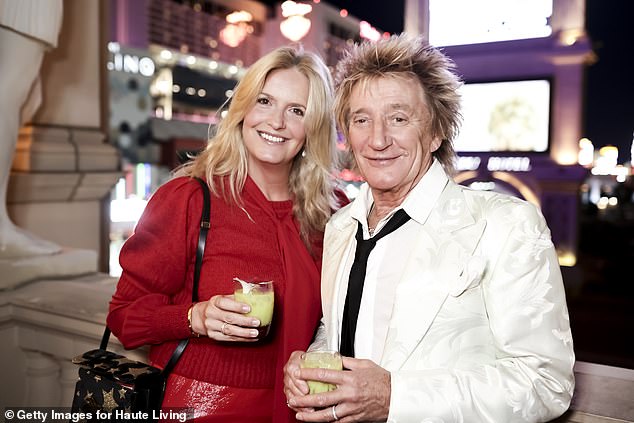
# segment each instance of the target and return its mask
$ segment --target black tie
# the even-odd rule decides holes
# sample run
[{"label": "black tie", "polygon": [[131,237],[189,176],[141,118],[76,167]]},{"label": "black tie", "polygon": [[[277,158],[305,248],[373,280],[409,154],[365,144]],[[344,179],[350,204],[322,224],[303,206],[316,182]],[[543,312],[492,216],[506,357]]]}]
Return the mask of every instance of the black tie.
[{"label": "black tie", "polygon": [[358,315],[361,301],[366,272],[368,257],[375,246],[378,240],[399,228],[411,218],[403,209],[399,209],[390,219],[377,235],[367,240],[363,240],[363,227],[359,221],[356,236],[356,242],[357,242],[354,261],[351,267],[342,321],[340,353],[345,356],[354,357],[354,346]]}]

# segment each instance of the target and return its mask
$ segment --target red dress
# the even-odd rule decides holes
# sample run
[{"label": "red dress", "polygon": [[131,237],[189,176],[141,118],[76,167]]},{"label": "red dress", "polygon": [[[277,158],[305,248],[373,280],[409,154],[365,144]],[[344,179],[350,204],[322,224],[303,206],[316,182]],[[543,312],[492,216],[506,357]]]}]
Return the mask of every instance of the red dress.
[{"label": "red dress", "polygon": [[[212,196],[211,223],[200,279],[199,300],[206,300],[214,295],[233,293],[233,277],[274,280],[275,289],[275,310],[271,331],[266,339],[255,343],[217,342],[205,337],[192,338],[168,382],[164,407],[194,407],[197,415],[207,414],[207,418],[196,421],[246,422],[295,421],[293,412],[287,408],[283,391],[283,366],[293,350],[306,350],[321,316],[319,279],[321,261],[321,238],[316,241],[312,256],[299,237],[298,223],[292,217],[292,201],[272,202],[267,200],[253,181],[248,177],[242,195],[244,211],[237,205]],[[124,245],[120,257],[123,273],[111,302],[107,324],[127,349],[151,344],[150,359],[154,365],[164,366],[179,340],[189,336],[187,311],[190,306],[196,245],[202,206],[202,194],[198,182],[182,177],[171,180],[158,189],[149,202],[133,234]]]}]

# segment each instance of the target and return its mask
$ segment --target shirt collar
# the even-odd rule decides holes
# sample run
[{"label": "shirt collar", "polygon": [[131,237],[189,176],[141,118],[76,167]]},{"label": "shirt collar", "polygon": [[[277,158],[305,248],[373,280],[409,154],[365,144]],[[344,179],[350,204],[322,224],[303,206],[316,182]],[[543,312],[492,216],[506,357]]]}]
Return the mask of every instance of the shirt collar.
[{"label": "shirt collar", "polygon": [[427,219],[432,210],[437,203],[449,179],[442,165],[434,158],[432,165],[414,188],[405,199],[401,205],[412,219],[422,225]]},{"label": "shirt collar", "polygon": [[[390,214],[384,217],[377,227],[377,231],[398,209],[403,208],[413,220],[420,224],[424,223],[439,198],[449,179],[441,164],[434,158],[432,164],[420,180],[406,197],[399,207],[395,208]],[[350,216],[362,224],[364,228],[364,232],[368,232],[367,217],[374,201],[368,184],[364,183],[361,187],[359,193],[353,202],[350,207]]]}]

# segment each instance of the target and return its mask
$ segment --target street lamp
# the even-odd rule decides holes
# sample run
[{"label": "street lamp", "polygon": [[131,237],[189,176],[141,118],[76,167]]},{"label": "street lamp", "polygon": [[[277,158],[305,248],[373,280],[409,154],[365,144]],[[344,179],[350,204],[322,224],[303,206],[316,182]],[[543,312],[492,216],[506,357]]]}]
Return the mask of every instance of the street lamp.
[{"label": "street lamp", "polygon": [[226,16],[227,25],[221,30],[219,35],[221,40],[227,45],[231,47],[237,47],[247,36],[250,31],[252,31],[252,27],[248,24],[252,19],[252,15],[245,11],[236,11]]},{"label": "street lamp", "polygon": [[295,42],[300,40],[307,34],[311,26],[311,21],[304,16],[312,10],[312,6],[307,4],[297,3],[291,0],[288,0],[281,4],[282,10],[282,15],[285,19],[280,23],[280,29],[283,35],[290,40]]}]

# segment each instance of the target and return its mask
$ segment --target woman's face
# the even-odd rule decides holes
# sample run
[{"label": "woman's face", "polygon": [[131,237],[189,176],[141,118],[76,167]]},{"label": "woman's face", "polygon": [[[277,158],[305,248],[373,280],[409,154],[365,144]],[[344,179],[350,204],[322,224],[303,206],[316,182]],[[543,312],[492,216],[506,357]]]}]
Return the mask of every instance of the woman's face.
[{"label": "woman's face", "polygon": [[364,84],[358,84],[353,88],[349,102],[350,112],[348,127],[348,138],[360,171],[375,194],[387,194],[402,198],[415,185],[432,163],[432,154],[440,145],[440,141],[432,136],[430,132],[429,112],[424,102],[424,92],[419,83],[412,79],[402,79],[382,77]]},{"label": "woman's face", "polygon": [[267,77],[261,93],[257,96],[255,104],[245,115],[242,130],[243,139],[248,153],[248,159],[249,173],[279,171],[290,172],[292,161],[304,145],[306,134],[304,122],[309,94],[309,80],[295,68],[273,70]]}]

